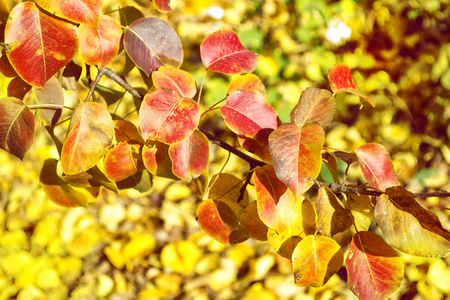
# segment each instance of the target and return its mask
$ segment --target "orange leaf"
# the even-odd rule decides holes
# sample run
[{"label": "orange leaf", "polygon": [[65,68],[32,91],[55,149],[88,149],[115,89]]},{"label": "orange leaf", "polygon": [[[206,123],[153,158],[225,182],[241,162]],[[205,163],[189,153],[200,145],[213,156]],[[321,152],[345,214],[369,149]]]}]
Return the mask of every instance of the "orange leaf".
[{"label": "orange leaf", "polygon": [[202,202],[198,208],[196,218],[199,225],[202,230],[211,237],[223,244],[232,244],[241,242],[249,238],[246,232],[239,224],[239,218],[235,213],[228,205],[221,201],[216,201],[211,199],[207,199]]},{"label": "orange leaf", "polygon": [[295,279],[295,283],[300,286],[310,285],[314,287],[320,287],[327,283],[330,277],[333,275],[342,267],[344,259],[342,249],[337,242],[330,238],[323,236],[313,235],[309,235],[298,243],[292,255],[292,261]]},{"label": "orange leaf", "polygon": [[290,117],[292,123],[302,126],[308,123],[316,123],[324,127],[332,121],[336,110],[336,101],[332,94],[327,90],[315,88],[308,88],[302,92],[300,99],[298,103],[291,112]]},{"label": "orange leaf", "polygon": [[65,174],[73,174],[82,172],[94,166],[101,157],[107,152],[112,140],[114,133],[114,125],[110,114],[104,107],[97,103],[91,102],[83,103],[81,114],[79,119],[68,135],[63,146],[61,156],[61,163],[62,169]]},{"label": "orange leaf", "polygon": [[50,78],[70,61],[74,56],[78,48],[78,41],[76,27],[72,24],[55,18],[40,11],[34,2],[23,2],[15,6],[11,12],[5,30],[5,43],[10,44],[10,50],[7,55],[12,65],[18,74],[28,83],[33,86],[43,88],[46,81]]},{"label": "orange leaf", "polygon": [[52,14],[55,14],[60,17],[68,19],[77,23],[88,23],[94,25],[98,24],[102,4],[102,0],[63,0],[65,1],[57,0],[34,0],[38,5]]},{"label": "orange leaf", "polygon": [[298,198],[310,188],[314,179],[316,179],[320,172],[322,158],[321,154],[321,150],[324,143],[324,132],[321,126],[316,124],[310,124],[304,127],[293,124],[283,124],[274,131],[269,137],[269,146],[272,156],[274,168],[277,176],[294,194]]},{"label": "orange leaf", "polygon": [[180,97],[191,98],[195,97],[196,91],[196,85],[194,77],[189,73],[183,70],[168,66],[161,66],[158,70],[152,73],[152,78],[155,88],[159,88],[164,89],[171,90],[177,93]]},{"label": "orange leaf", "polygon": [[118,52],[122,34],[122,30],[115,20],[110,17],[105,15],[101,15],[98,24],[90,24],[82,23],[78,28],[78,36],[80,40],[79,48],[81,55],[87,64],[94,65],[98,65],[98,69],[102,69],[107,65],[115,58]]},{"label": "orange leaf", "polygon": [[105,174],[110,181],[116,182],[124,179],[128,177],[133,175],[138,172],[138,162],[136,156],[132,149],[132,145],[126,142],[115,145],[105,156],[104,161],[104,166]]}]

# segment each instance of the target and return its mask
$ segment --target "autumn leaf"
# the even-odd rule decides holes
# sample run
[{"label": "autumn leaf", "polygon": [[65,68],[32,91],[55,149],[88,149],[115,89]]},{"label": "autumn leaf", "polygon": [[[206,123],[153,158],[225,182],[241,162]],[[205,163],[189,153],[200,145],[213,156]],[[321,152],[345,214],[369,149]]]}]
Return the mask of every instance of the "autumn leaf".
[{"label": "autumn leaf", "polygon": [[346,266],[348,274],[348,286],[357,297],[362,300],[385,299],[396,290],[399,288],[404,274],[404,268],[402,259],[395,250],[391,247],[378,235],[374,233],[366,231],[361,231],[354,235],[346,261]]},{"label": "autumn leaf", "polygon": [[450,252],[450,232],[442,227],[441,223],[436,215],[421,206],[417,201],[412,193],[398,186],[388,188],[385,194],[381,195],[375,206],[375,218],[386,239],[390,245],[403,252],[413,255],[431,257],[443,257],[446,253]]},{"label": "autumn leaf", "polygon": [[200,46],[200,55],[204,66],[211,71],[228,74],[237,74],[246,72],[251,73],[256,68],[258,60],[258,55],[246,49],[241,43],[237,35],[234,31],[227,29],[214,32],[205,37]]}]

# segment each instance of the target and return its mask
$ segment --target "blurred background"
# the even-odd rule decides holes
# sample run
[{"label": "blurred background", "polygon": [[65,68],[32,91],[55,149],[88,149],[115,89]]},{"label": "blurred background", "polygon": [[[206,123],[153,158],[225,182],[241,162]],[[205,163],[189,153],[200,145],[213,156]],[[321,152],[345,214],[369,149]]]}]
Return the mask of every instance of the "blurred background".
[{"label": "blurred background", "polygon": [[[199,86],[205,70],[200,60],[199,45],[208,33],[225,28],[236,30],[245,47],[259,54],[259,63],[255,72],[265,84],[269,102],[276,108],[282,122],[288,122],[291,109],[296,105],[303,90],[311,86],[329,89],[326,72],[336,63],[344,62],[350,67],[358,89],[376,100],[376,108],[361,104],[358,96],[338,94],[336,118],[326,129],[326,146],[348,151],[368,142],[382,143],[390,153],[400,181],[412,192],[450,190],[450,0],[340,1],[304,0],[253,1],[171,0],[173,12],[166,14],[157,13],[152,2],[144,0],[103,0],[103,11],[119,20],[118,7],[165,19],[180,36],[184,51],[183,69],[194,75]],[[44,128],[37,129],[34,145],[22,162],[4,151],[0,151],[0,299],[299,299],[357,299],[346,287],[345,272],[336,273],[322,289],[295,286],[290,262],[274,253],[267,243],[251,240],[232,246],[223,246],[201,232],[195,220],[195,213],[200,200],[189,183],[155,178],[151,190],[145,193],[127,189],[117,195],[104,190],[98,199],[86,208],[62,208],[50,202],[39,186],[39,173],[44,160],[58,155]],[[405,278],[392,299],[450,299],[450,259],[419,258],[401,254],[405,264]],[[205,109],[224,98],[232,77],[208,72],[203,89],[202,102]],[[109,67],[126,77],[134,86],[146,90],[150,88],[137,69],[129,67],[127,56],[122,51]],[[225,126],[217,112],[212,112],[204,121],[203,127],[232,144],[238,143]],[[217,173],[225,163],[229,153],[212,146],[210,175]],[[249,169],[244,162],[232,156],[224,171],[243,177]],[[64,93],[68,103],[84,98],[88,89],[79,83]],[[353,183],[366,182],[356,164],[349,171],[348,182]],[[450,229],[449,211],[432,207],[446,229]],[[6,97],[9,78],[0,75],[0,97]],[[430,204],[450,207],[449,198],[427,198]],[[106,78],[100,83],[121,90]],[[10,9],[19,1],[6,1]]]}]

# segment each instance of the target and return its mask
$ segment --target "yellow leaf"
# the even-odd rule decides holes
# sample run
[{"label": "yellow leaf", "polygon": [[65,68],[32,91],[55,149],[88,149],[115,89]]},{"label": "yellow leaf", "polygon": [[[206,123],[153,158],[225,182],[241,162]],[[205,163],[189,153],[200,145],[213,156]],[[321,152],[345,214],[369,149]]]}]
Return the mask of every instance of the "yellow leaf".
[{"label": "yellow leaf", "polygon": [[103,298],[109,295],[113,290],[114,286],[114,282],[111,277],[108,276],[101,273],[97,279],[97,286],[95,294],[96,294],[97,298]]},{"label": "yellow leaf", "polygon": [[165,200],[169,200],[174,201],[184,199],[190,196],[192,193],[191,189],[189,187],[182,183],[175,183],[168,186],[165,192]]},{"label": "yellow leaf", "polygon": [[1,260],[0,265],[4,271],[8,276],[15,277],[18,275],[27,267],[33,262],[34,258],[28,252],[20,250],[22,251],[11,252],[5,255]]},{"label": "yellow leaf", "polygon": [[118,269],[122,269],[125,263],[124,259],[122,256],[122,255],[121,251],[119,251],[110,246],[106,246],[108,247],[105,247],[104,252],[111,264]]},{"label": "yellow leaf", "polygon": [[161,261],[163,266],[171,269],[176,272],[186,275],[191,273],[194,269],[202,254],[201,250],[193,243],[194,242],[181,240],[165,245],[161,252]]},{"label": "yellow leaf", "polygon": [[263,300],[276,300],[277,298],[275,294],[270,290],[264,288],[260,282],[256,282],[258,283],[253,284],[247,291],[242,299],[243,300],[250,300],[254,299]]},{"label": "yellow leaf", "polygon": [[151,235],[147,234],[140,234],[134,235],[129,242],[125,244],[122,250],[123,255],[125,260],[129,260],[134,258],[141,257],[145,256],[149,254],[155,249],[156,245],[155,239]]},{"label": "yellow leaf", "polygon": [[36,286],[44,290],[52,289],[53,288],[57,288],[61,283],[61,281],[58,272],[53,268],[46,268],[42,270],[37,274],[36,282]]},{"label": "yellow leaf", "polygon": [[249,245],[244,243],[240,243],[233,246],[228,249],[227,253],[227,257],[234,262],[236,268],[239,269],[242,265],[242,264],[255,255],[254,249],[253,247]]},{"label": "yellow leaf", "polygon": [[274,265],[275,264],[275,260],[274,256],[269,254],[266,254],[258,258],[252,259],[250,262],[250,270],[248,274],[247,273],[247,277],[253,281],[255,281],[262,280],[267,274]]},{"label": "yellow leaf", "polygon": [[27,241],[27,237],[24,231],[19,229],[20,230],[8,231],[4,232],[1,237],[0,240],[0,245],[1,247],[5,247],[13,249],[21,249],[26,247],[28,242]]},{"label": "yellow leaf", "polygon": [[427,282],[431,285],[435,286],[438,289],[445,294],[450,293],[450,267],[442,259],[436,259],[432,261],[427,274]]},{"label": "yellow leaf", "polygon": [[46,300],[47,298],[44,292],[37,288],[33,286],[31,286],[21,290],[17,296],[17,300]]},{"label": "yellow leaf", "polygon": [[209,281],[209,285],[211,289],[215,291],[219,291],[225,288],[228,288],[235,281],[236,281],[237,274],[234,270],[224,269],[220,269],[215,271],[211,274]]}]

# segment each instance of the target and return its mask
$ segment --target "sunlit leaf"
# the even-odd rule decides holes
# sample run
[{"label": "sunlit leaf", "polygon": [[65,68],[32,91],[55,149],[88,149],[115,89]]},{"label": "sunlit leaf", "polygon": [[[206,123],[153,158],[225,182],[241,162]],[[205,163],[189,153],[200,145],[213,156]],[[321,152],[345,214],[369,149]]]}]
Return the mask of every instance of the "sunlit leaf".
[{"label": "sunlit leaf", "polygon": [[403,262],[396,251],[391,247],[378,235],[373,232],[362,231],[354,235],[346,261],[346,266],[348,274],[348,286],[357,297],[362,300],[366,299],[370,300],[375,299],[385,299],[396,290],[399,288],[404,274],[404,269]]},{"label": "sunlit leaf", "polygon": [[352,224],[352,219],[349,211],[345,209],[340,201],[337,197],[329,188],[325,186],[321,186],[319,189],[317,198],[315,204],[316,212],[318,217],[317,224],[318,231],[323,235],[328,237],[332,237],[336,234],[344,231],[348,229]]},{"label": "sunlit leaf", "polygon": [[256,68],[258,60],[258,55],[246,49],[241,43],[236,33],[228,28],[223,30],[220,30],[207,35],[202,42],[200,46],[200,53],[203,64],[206,68],[215,72],[230,74],[237,74],[247,72],[251,73]]},{"label": "sunlit leaf", "polygon": [[325,139],[323,130],[321,126],[316,124],[311,124],[303,127],[293,124],[283,124],[272,133],[269,138],[269,146],[272,156],[274,168],[278,178],[292,191],[297,198],[311,187],[313,180],[319,175],[321,166],[321,150]]},{"label": "sunlit leaf", "polygon": [[295,283],[300,286],[305,286],[309,285],[315,287],[320,287],[327,283],[330,277],[336,273],[342,266],[344,261],[343,251],[337,242],[330,238],[324,236],[314,235],[309,235],[298,243],[292,255],[292,261],[294,273]]},{"label": "sunlit leaf", "polygon": [[168,25],[165,21],[155,17],[147,17],[136,21],[126,30],[124,37],[124,45],[125,49],[137,66],[141,69],[149,76],[161,66],[171,66],[177,68],[181,65],[183,58],[183,52],[181,42],[177,34],[172,27]]},{"label": "sunlit leaf", "polygon": [[172,11],[171,7],[170,6],[170,0],[154,0],[155,7],[156,7],[158,11],[163,12],[168,12]]},{"label": "sunlit leaf", "polygon": [[222,201],[218,200],[207,199],[202,202],[198,208],[196,218],[199,225],[202,230],[211,237],[223,244],[232,244],[245,241],[248,237],[246,231],[239,225],[239,218],[231,208],[227,204]]},{"label": "sunlit leaf", "polygon": [[441,223],[436,215],[421,206],[417,201],[412,193],[400,187],[391,187],[386,190],[386,194],[381,195],[375,206],[375,218],[386,239],[390,245],[401,251],[412,255],[434,257],[443,257],[446,253],[450,252],[450,232],[442,227]]},{"label": "sunlit leaf", "polygon": [[333,119],[336,109],[336,101],[333,95],[327,90],[315,88],[308,88],[302,92],[300,99],[298,103],[291,112],[290,117],[292,123],[302,126],[308,123],[316,123],[324,127],[328,125]]},{"label": "sunlit leaf", "polygon": [[169,150],[169,145],[167,145],[158,141],[151,141],[143,147],[142,154],[143,162],[147,170],[152,174],[156,176],[169,178],[172,179],[178,179],[178,177],[173,174],[172,163],[168,152]]},{"label": "sunlit leaf", "polygon": [[161,251],[161,262],[163,266],[181,274],[187,275],[193,272],[197,264],[202,257],[202,252],[200,248],[193,242],[188,240],[181,240],[165,245]]},{"label": "sunlit leaf", "polygon": [[251,73],[247,73],[245,74],[241,74],[235,77],[231,82],[227,90],[227,95],[229,95],[233,93],[233,92],[242,91],[250,91],[259,93],[264,97],[266,97],[266,92],[264,84],[262,82],[259,77]]},{"label": "sunlit leaf", "polygon": [[181,97],[189,98],[193,98],[196,93],[196,85],[194,77],[189,73],[183,70],[167,66],[161,66],[158,70],[152,73],[152,79],[155,87],[163,89],[171,90],[177,93]]},{"label": "sunlit leaf", "polygon": [[366,101],[372,106],[375,107],[375,100],[370,97],[366,95],[361,93],[357,88],[352,77],[350,68],[346,64],[340,63],[332,67],[328,72],[328,76],[331,88],[334,93],[347,92],[355,94],[361,97]]},{"label": "sunlit leaf", "polygon": [[267,236],[268,228],[261,220],[258,213],[257,205],[257,201],[253,201],[243,210],[241,217],[241,225],[245,228],[248,233],[249,237],[261,241],[267,241]]},{"label": "sunlit leaf", "polygon": [[124,120],[113,120],[114,124],[115,138],[117,142],[128,142],[131,144],[138,144],[143,145],[145,142],[139,132],[137,127],[131,122]]},{"label": "sunlit leaf", "polygon": [[42,108],[39,108],[39,111],[48,126],[54,126],[58,121],[61,115],[64,102],[64,97],[62,88],[59,82],[56,78],[52,77],[45,84],[43,89],[33,88],[34,92],[36,96],[36,100],[38,105],[42,105]]},{"label": "sunlit leaf", "polygon": [[274,170],[273,165],[267,165],[263,167],[257,167],[253,173],[252,180],[256,188],[256,192],[258,211],[261,220],[270,228],[280,232],[293,225],[293,224],[298,218],[301,211],[301,199],[296,198],[292,192],[277,177]]},{"label": "sunlit leaf", "polygon": [[58,161],[55,159],[47,159],[44,163],[40,175],[40,180],[42,188],[46,193],[49,197],[51,201],[59,205],[67,207],[86,206],[90,202],[92,202],[88,199],[93,197],[85,191],[83,193],[81,188],[76,190],[59,177],[57,173],[57,165]]},{"label": "sunlit leaf", "polygon": [[[224,173],[220,173],[212,176],[209,182],[207,192],[204,196],[204,199],[211,199],[223,201],[225,203],[237,214],[235,215],[240,215],[245,208],[249,203],[249,199],[247,190],[242,191],[244,184],[244,180],[240,179],[235,176],[231,174]],[[237,201],[242,198],[239,202]]]},{"label": "sunlit leaf", "polygon": [[371,224],[374,216],[374,208],[371,200],[369,196],[363,195],[347,194],[347,198],[346,205],[349,210],[353,216],[355,226],[358,231],[368,231]]},{"label": "sunlit leaf", "polygon": [[156,89],[146,95],[141,106],[139,115],[141,128],[144,136],[147,140],[151,140],[156,139],[167,144],[175,144],[185,139],[190,136],[197,126],[200,118],[200,112],[199,105],[191,99],[186,98],[182,98],[174,92],[161,89]]},{"label": "sunlit leaf", "polygon": [[35,127],[35,121],[33,113],[30,110],[23,102],[16,98],[0,98],[0,148],[9,152],[22,160],[28,150],[29,150],[33,143]]},{"label": "sunlit leaf", "polygon": [[132,145],[126,142],[115,145],[112,149],[111,148],[105,156],[104,161],[104,166],[105,174],[107,178],[114,182],[117,182],[137,173],[138,169],[138,153],[133,152]]},{"label": "sunlit leaf", "polygon": [[70,61],[74,56],[78,48],[78,41],[76,27],[72,24],[55,18],[40,11],[34,2],[23,2],[15,6],[11,12],[5,30],[5,43],[9,45],[10,49],[7,53],[9,59],[16,72],[28,83],[33,86],[43,88],[46,81],[50,78]]},{"label": "sunlit leaf", "polygon": [[61,164],[63,172],[67,174],[73,174],[82,172],[94,166],[97,162],[108,150],[108,146],[111,144],[114,133],[114,125],[110,113],[104,107],[97,103],[91,102],[84,103],[80,117],[76,124],[70,131],[63,145],[61,157]]},{"label": "sunlit leaf", "polygon": [[42,8],[48,11],[49,13],[54,14],[60,17],[68,19],[77,23],[88,23],[94,25],[98,23],[100,12],[101,12],[102,0],[63,0],[65,1],[57,0],[36,0],[35,2]]},{"label": "sunlit leaf", "polygon": [[268,233],[268,241],[272,248],[280,255],[289,259],[292,259],[292,254],[299,241],[311,234],[315,234],[317,230],[316,225],[316,214],[313,206],[310,201],[303,199],[305,201],[301,201],[300,211],[298,212],[298,216],[294,223],[289,227],[285,227],[284,231],[277,231],[269,228]]},{"label": "sunlit leaf", "polygon": [[371,186],[380,190],[385,191],[388,187],[401,185],[397,177],[388,152],[381,144],[368,143],[370,144],[365,144],[359,147],[354,151],[357,156],[363,172],[364,176]]},{"label": "sunlit leaf", "polygon": [[235,133],[253,138],[261,131],[269,131],[269,133],[278,126],[277,118],[277,114],[273,107],[268,102],[261,93],[252,91],[243,90],[239,90],[229,95],[220,110],[226,124]]},{"label": "sunlit leaf", "polygon": [[97,65],[99,69],[103,69],[107,65],[115,58],[118,53],[122,31],[120,27],[116,21],[110,17],[105,15],[101,15],[98,24],[89,24],[83,23],[78,27],[79,47],[80,53],[86,63],[92,65]]},{"label": "sunlit leaf", "polygon": [[169,154],[173,164],[173,173],[182,179],[190,180],[198,177],[205,171],[208,166],[209,160],[209,142],[205,135],[199,131],[196,130],[186,139],[176,144],[171,145],[169,149]]}]

